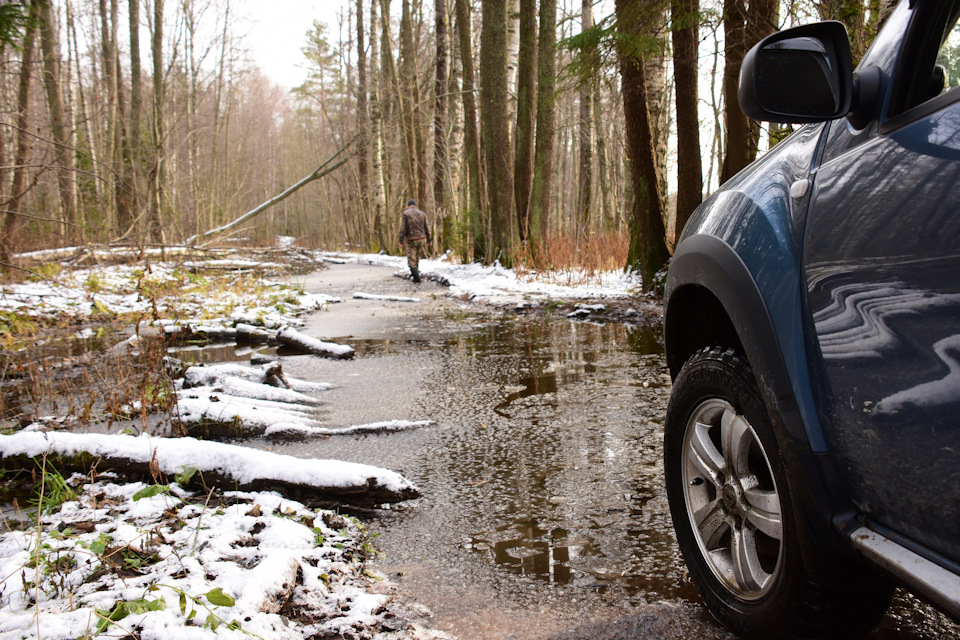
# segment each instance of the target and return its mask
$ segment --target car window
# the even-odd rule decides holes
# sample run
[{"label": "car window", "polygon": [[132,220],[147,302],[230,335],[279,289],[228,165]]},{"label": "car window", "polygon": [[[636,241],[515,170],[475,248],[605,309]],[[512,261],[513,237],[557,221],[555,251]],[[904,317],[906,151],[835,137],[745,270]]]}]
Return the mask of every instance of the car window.
[{"label": "car window", "polygon": [[960,21],[955,20],[948,32],[937,54],[936,63],[931,81],[931,98],[960,86]]},{"label": "car window", "polygon": [[960,15],[960,0],[952,0],[948,2],[933,2],[919,3],[915,6],[906,38],[896,70],[888,119],[881,123],[881,133],[888,133],[918,119],[931,114],[951,103],[960,99],[960,91],[954,91],[960,84],[960,27],[957,20]]}]

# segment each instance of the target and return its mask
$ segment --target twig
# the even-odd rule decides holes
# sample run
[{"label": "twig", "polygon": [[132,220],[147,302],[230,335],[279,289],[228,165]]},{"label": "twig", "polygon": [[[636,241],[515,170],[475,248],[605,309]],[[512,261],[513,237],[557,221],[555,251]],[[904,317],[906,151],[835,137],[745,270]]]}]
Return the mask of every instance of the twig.
[{"label": "twig", "polygon": [[35,600],[37,612],[36,618],[37,628],[37,637],[41,639],[40,618],[40,585],[41,581],[40,576],[40,552],[42,536],[42,525],[41,520],[42,514],[43,500],[45,493],[46,468],[47,456],[45,452],[42,456],[40,493],[38,498],[37,515],[37,533],[35,563]]},{"label": "twig", "polygon": [[209,501],[213,494],[214,490],[212,487],[209,492],[200,515],[199,514],[193,547],[191,551],[191,555],[195,555],[198,542],[200,527],[201,529],[202,519],[208,507]]}]

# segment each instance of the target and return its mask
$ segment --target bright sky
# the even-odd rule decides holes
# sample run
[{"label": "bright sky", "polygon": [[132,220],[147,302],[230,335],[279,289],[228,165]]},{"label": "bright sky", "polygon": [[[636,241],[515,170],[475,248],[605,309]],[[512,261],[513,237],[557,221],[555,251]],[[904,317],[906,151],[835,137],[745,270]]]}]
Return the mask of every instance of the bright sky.
[{"label": "bright sky", "polygon": [[249,26],[239,29],[244,35],[245,46],[249,47],[256,63],[266,75],[282,86],[291,88],[302,83],[305,78],[301,49],[305,42],[305,35],[315,20],[320,20],[328,25],[332,36],[336,33],[337,13],[345,8],[344,0],[240,0],[237,4],[241,9],[241,15],[246,16]]}]

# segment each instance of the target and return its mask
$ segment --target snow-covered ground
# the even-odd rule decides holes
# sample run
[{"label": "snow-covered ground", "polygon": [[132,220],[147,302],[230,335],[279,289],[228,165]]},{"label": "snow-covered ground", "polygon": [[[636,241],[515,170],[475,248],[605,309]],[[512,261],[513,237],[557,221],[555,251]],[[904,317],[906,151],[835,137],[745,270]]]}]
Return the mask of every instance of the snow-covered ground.
[{"label": "snow-covered ground", "polygon": [[383,577],[369,571],[364,562],[375,553],[361,522],[329,511],[315,511],[273,492],[228,492],[211,500],[211,494],[186,492],[177,484],[116,483],[103,479],[91,484],[81,475],[71,479],[76,496],[40,518],[38,526],[0,536],[0,638],[42,638],[49,640],[103,637],[137,637],[145,640],[227,638],[295,639],[317,637],[429,640],[449,637],[420,626],[424,611],[409,617],[410,610],[383,593]]},{"label": "snow-covered ground", "polygon": [[[202,265],[233,268],[236,272],[257,267],[281,267],[275,263],[218,259],[202,263],[195,260],[188,263],[152,263],[148,271],[138,265],[114,265],[65,271],[56,275],[18,284],[0,286],[0,312],[10,312],[33,318],[48,319],[67,316],[80,320],[98,314],[176,316],[181,323],[204,323],[223,319],[263,326],[294,324],[296,315],[339,302],[338,298],[305,292],[296,284],[250,274],[221,276],[238,280],[238,287],[211,287],[214,276],[198,276],[193,271]],[[425,259],[420,262],[421,274],[448,284],[448,295],[460,298],[489,301],[616,299],[634,296],[642,289],[638,275],[621,271],[595,272],[572,271],[522,274],[498,265],[456,264],[444,256],[439,259]],[[405,257],[380,254],[335,253],[318,251],[313,254],[316,259],[334,262],[359,262],[407,271]]]},{"label": "snow-covered ground", "polygon": [[[541,300],[545,299],[568,300],[615,298],[625,298],[637,295],[641,289],[641,282],[638,274],[620,271],[592,272],[573,270],[541,273],[531,272],[520,274],[514,269],[508,269],[498,265],[487,266],[476,263],[456,264],[449,259],[449,254],[437,259],[420,259],[420,271],[423,276],[437,279],[449,286],[449,295],[463,298],[493,302],[500,300]],[[359,262],[390,267],[406,272],[406,257],[381,254],[364,254],[321,252],[320,256],[326,260],[342,262]]]},{"label": "snow-covered ground", "polygon": [[[23,514],[24,528],[0,534],[0,638],[63,638],[123,636],[166,638],[244,637],[277,638],[329,637],[424,640],[448,637],[419,625],[424,614],[376,593],[379,578],[368,573],[363,561],[373,552],[361,524],[330,512],[314,510],[270,492],[191,493],[177,484],[152,485],[72,478],[76,497],[39,516]],[[149,267],[117,265],[68,270],[22,283],[0,286],[0,338],[5,330],[4,318],[78,322],[108,315],[168,331],[260,331],[275,338],[301,325],[300,315],[338,303],[338,298],[305,292],[300,285],[260,275],[263,262],[216,260],[218,275],[199,276],[205,264],[152,262]],[[379,482],[401,491],[407,481],[390,470],[317,460],[280,460],[281,456],[186,438],[178,440],[88,435],[81,446],[75,434],[44,434],[26,431],[0,438],[0,455],[43,456],[44,452],[67,454],[85,451],[96,456],[138,456],[167,474],[227,465],[245,480],[293,474],[308,482]],[[264,367],[191,369],[178,384],[178,411],[184,423],[218,418],[254,422],[267,434],[327,435],[331,432],[310,419],[310,393],[325,385],[282,378],[279,384]],[[547,299],[576,301],[626,298],[639,292],[640,280],[623,272],[524,274],[497,265],[455,264],[445,257],[420,261],[422,275],[447,285],[451,297],[504,304],[535,305]],[[406,273],[405,258],[385,255],[314,252],[312,259],[380,265]],[[394,420],[336,430],[341,433],[428,427],[432,422]],[[274,403],[254,419],[255,404]],[[386,297],[358,292],[356,298],[382,300]],[[580,305],[582,314],[600,306]]]}]

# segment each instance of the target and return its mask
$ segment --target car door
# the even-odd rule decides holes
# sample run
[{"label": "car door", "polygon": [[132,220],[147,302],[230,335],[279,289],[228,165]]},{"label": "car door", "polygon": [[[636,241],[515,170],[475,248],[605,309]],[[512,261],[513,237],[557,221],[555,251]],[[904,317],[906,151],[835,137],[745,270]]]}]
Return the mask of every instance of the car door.
[{"label": "car door", "polygon": [[873,521],[954,560],[960,559],[960,98],[959,77],[949,77],[960,50],[956,19],[959,3],[918,2],[895,17],[909,24],[907,42],[885,74],[883,116],[858,132],[844,119],[831,124],[822,159],[814,177],[814,193],[805,231],[803,255],[807,293],[809,349],[818,375],[819,406],[830,446],[856,506]]}]

